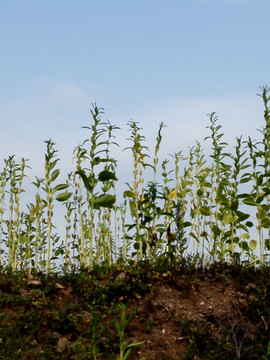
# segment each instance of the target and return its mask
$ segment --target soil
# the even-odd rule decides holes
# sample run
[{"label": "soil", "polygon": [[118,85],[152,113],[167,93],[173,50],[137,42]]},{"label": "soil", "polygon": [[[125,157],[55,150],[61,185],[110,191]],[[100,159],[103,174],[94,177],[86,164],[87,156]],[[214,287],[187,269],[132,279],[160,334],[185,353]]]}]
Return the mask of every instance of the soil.
[{"label": "soil", "polygon": [[[257,269],[235,265],[223,265],[217,264],[207,268],[180,266],[162,268],[143,263],[126,267],[116,266],[112,268],[100,267],[62,275],[51,275],[47,277],[43,274],[27,275],[22,272],[14,273],[3,270],[0,275],[0,359],[116,359],[120,353],[120,336],[116,324],[123,324],[122,345],[144,342],[137,346],[130,346],[131,353],[126,353],[126,359],[134,360],[145,359],[149,360],[210,359],[270,359],[270,271],[268,267]],[[124,304],[122,310],[122,319],[119,304]],[[126,326],[123,319],[127,319]]]}]

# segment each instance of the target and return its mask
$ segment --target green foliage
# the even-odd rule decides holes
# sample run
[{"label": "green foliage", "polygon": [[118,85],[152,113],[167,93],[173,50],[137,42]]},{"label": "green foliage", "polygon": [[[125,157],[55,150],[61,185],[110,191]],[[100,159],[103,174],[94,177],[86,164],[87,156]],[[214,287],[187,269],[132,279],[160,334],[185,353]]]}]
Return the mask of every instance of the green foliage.
[{"label": "green foliage", "polygon": [[267,353],[264,355],[263,355],[262,359],[265,360],[269,360],[270,358],[270,343],[269,341],[267,349]]},{"label": "green foliage", "polygon": [[[190,254],[206,263],[218,261],[248,262],[254,265],[265,262],[270,250],[270,111],[270,89],[266,86],[261,89],[261,96],[264,106],[264,125],[259,132],[261,139],[257,141],[237,137],[233,152],[225,141],[221,126],[215,113],[209,115],[209,136],[205,139],[211,141],[212,149],[209,158],[205,155],[201,144],[197,142],[184,157],[181,150],[170,155],[173,164],[167,159],[160,162],[159,155],[164,124],[159,125],[152,160],[141,129],[134,120],[128,123],[131,136],[127,139],[131,145],[125,148],[131,152],[133,167],[133,181],[129,183],[123,193],[124,202],[120,204],[116,186],[118,181],[116,170],[117,162],[111,155],[111,147],[117,145],[114,134],[118,127],[102,120],[103,110],[94,104],[91,110],[92,120],[90,126],[84,126],[89,135],[74,151],[75,169],[68,176],[66,182],[57,182],[61,174],[55,144],[51,139],[46,141],[44,178],[38,178],[32,183],[36,189],[35,199],[23,208],[21,204],[27,167],[27,160],[15,161],[14,155],[5,160],[5,165],[0,175],[0,265],[6,265],[14,270],[21,268],[29,272],[39,269],[49,274],[63,260],[65,270],[105,263],[111,266],[116,262],[126,263],[131,259],[138,263],[144,259],[153,263],[163,256],[171,263],[181,261]],[[54,221],[55,200],[66,207],[66,236],[63,240],[58,235]],[[146,169],[153,175],[147,180]]]},{"label": "green foliage", "polygon": [[128,344],[126,343],[125,336],[125,330],[132,317],[131,313],[127,318],[126,313],[126,305],[122,303],[120,304],[119,304],[118,308],[120,312],[120,320],[116,319],[115,324],[116,329],[120,340],[120,353],[118,358],[117,356],[117,360],[124,360],[128,359],[132,349],[135,347],[141,346],[144,342],[144,341]]}]

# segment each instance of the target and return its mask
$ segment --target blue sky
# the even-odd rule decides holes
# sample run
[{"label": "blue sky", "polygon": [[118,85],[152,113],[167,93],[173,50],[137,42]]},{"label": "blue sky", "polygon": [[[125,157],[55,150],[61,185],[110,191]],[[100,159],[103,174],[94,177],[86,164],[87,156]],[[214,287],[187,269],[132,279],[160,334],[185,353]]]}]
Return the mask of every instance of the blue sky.
[{"label": "blue sky", "polygon": [[[263,125],[263,104],[257,95],[260,86],[270,84],[269,73],[270,43],[268,24],[269,20],[270,4],[268,0],[97,0],[0,0],[0,57],[1,71],[0,94],[0,119],[1,123],[0,144],[1,160],[12,154],[28,158],[35,174],[42,173],[45,148],[44,140],[51,138],[56,142],[63,168],[69,170],[73,150],[88,134],[80,127],[91,124],[89,109],[93,101],[105,109],[104,120],[108,119],[122,129],[116,135],[121,148],[128,146],[126,139],[129,135],[126,123],[131,120],[139,121],[151,151],[154,145],[159,123],[163,121],[167,125],[161,150],[164,155],[181,150],[186,152],[197,140],[201,141],[208,133],[205,128],[208,124],[207,114],[216,111],[225,132],[225,140],[232,142],[237,135],[257,137],[256,129]],[[126,155],[119,153],[120,160],[127,164]]]}]

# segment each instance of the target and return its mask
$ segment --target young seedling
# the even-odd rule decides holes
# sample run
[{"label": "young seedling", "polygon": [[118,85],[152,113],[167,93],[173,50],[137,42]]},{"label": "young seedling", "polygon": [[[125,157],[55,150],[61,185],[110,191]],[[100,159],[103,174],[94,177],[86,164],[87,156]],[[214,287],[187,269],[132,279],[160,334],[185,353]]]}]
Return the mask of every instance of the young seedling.
[{"label": "young seedling", "polygon": [[[121,303],[122,304],[119,304],[118,308],[120,312],[120,320],[119,322],[116,318],[115,325],[120,341],[120,353],[118,357],[117,356],[117,360],[127,360],[133,348],[136,347],[140,346],[145,342],[143,341],[135,343],[127,344],[125,338],[125,330],[132,317],[131,313],[127,318],[126,313],[126,308],[127,308],[125,304]],[[139,359],[142,360],[144,359]]]}]

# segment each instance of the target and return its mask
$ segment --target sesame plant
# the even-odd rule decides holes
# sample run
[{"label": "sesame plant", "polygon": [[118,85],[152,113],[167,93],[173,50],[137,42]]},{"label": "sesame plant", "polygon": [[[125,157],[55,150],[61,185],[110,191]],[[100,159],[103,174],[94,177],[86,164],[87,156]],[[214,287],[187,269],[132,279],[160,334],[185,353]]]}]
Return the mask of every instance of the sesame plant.
[{"label": "sesame plant", "polygon": [[4,218],[5,206],[5,200],[6,190],[5,190],[7,182],[7,167],[5,166],[0,176],[0,266],[3,266],[2,247],[2,240],[4,233],[4,228],[5,222]]},{"label": "sesame plant", "polygon": [[129,190],[125,191],[124,194],[125,197],[129,197],[129,201],[130,211],[134,224],[127,225],[130,230],[135,227],[136,231],[134,247],[136,251],[132,254],[137,256],[137,260],[141,259],[146,250],[145,247],[146,242],[145,241],[144,236],[141,232],[141,222],[140,205],[140,201],[143,200],[144,192],[144,182],[143,171],[148,164],[145,159],[150,156],[144,151],[148,151],[148,147],[142,144],[145,140],[145,137],[140,133],[141,129],[136,122],[132,121],[129,124],[131,132],[131,136],[127,139],[132,142],[132,146],[125,148],[126,149],[130,149],[132,152],[134,169],[133,170],[133,185],[128,184]]},{"label": "sesame plant", "polygon": [[[59,201],[67,201],[72,194],[70,192],[66,192],[56,195],[57,192],[68,188],[70,184],[59,184],[53,187],[53,183],[58,177],[60,173],[60,170],[55,168],[59,159],[56,158],[57,151],[54,147],[55,143],[51,140],[45,141],[47,147],[47,151],[45,155],[45,178],[43,190],[45,191],[47,197],[43,201],[47,209],[46,225],[47,229],[47,239],[46,246],[47,244],[46,255],[46,269],[47,275],[50,271],[51,263],[51,255],[55,249],[51,249],[51,243],[53,239],[57,243],[58,241],[58,237],[52,237],[52,229],[53,225],[52,221],[54,204],[54,198]],[[60,246],[55,252],[53,259],[63,250]]]},{"label": "sesame plant", "polygon": [[[97,108],[95,104],[91,112],[94,122],[91,127],[83,127],[90,130],[91,135],[90,139],[85,140],[80,151],[79,155],[84,157],[85,160],[89,161],[90,168],[82,168],[80,159],[77,163],[77,170],[74,175],[79,175],[83,182],[86,192],[87,215],[85,220],[80,219],[81,229],[84,233],[80,241],[83,251],[87,245],[83,242],[85,238],[88,242],[88,262],[91,267],[94,262],[94,258],[99,264],[101,260],[111,263],[112,259],[112,239],[110,225],[111,217],[111,213],[110,209],[114,206],[116,199],[114,184],[117,179],[115,173],[116,160],[110,157],[110,145],[117,145],[113,140],[114,136],[112,132],[119,128],[108,123],[103,123],[101,120],[102,109]],[[99,139],[107,133],[108,137],[105,141]],[[90,148],[89,152],[84,146],[90,141]],[[83,214],[81,211],[82,201],[80,198],[80,218]],[[96,211],[98,214],[98,227],[96,227]],[[104,167],[101,171],[100,166],[104,163]],[[96,249],[96,256],[93,255]],[[113,195],[109,192],[113,190]],[[97,191],[101,190],[101,194]]]},{"label": "sesame plant", "polygon": [[18,252],[20,244],[21,234],[21,223],[20,200],[20,194],[24,191],[22,187],[23,180],[25,176],[26,161],[23,157],[20,163],[14,160],[14,156],[11,156],[5,161],[8,169],[8,178],[10,185],[9,196],[10,208],[10,214],[8,222],[8,232],[9,236],[8,241],[9,254],[8,261],[8,265],[14,270],[16,270],[18,266]]}]

